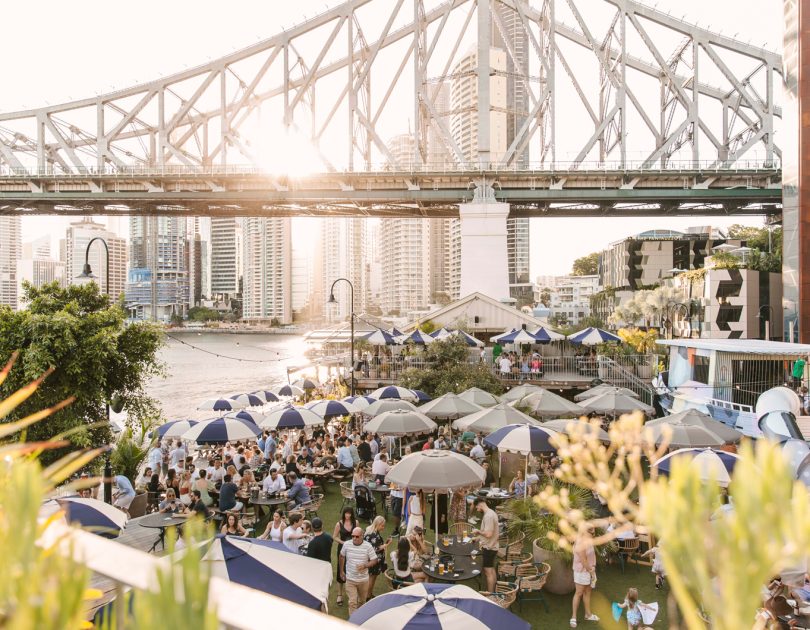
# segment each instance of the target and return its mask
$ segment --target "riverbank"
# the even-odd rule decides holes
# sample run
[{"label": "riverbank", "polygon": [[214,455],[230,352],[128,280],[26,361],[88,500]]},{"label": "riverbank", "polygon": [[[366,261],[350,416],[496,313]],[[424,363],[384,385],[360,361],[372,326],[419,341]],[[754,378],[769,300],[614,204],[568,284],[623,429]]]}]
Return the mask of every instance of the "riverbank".
[{"label": "riverbank", "polygon": [[243,327],[235,324],[235,327],[226,327],[184,326],[180,327],[172,326],[167,326],[165,329],[167,333],[176,334],[204,334],[265,335],[294,335],[298,336],[302,335],[310,329],[302,327]]}]

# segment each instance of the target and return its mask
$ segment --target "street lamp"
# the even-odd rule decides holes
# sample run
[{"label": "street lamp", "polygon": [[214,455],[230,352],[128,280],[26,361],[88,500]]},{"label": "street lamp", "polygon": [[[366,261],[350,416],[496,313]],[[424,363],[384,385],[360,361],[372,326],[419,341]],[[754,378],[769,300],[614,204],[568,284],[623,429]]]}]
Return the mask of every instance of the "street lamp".
[{"label": "street lamp", "polygon": [[350,372],[350,393],[353,398],[355,394],[354,361],[354,321],[355,317],[354,308],[354,288],[352,282],[345,278],[338,278],[331,285],[329,298],[326,304],[338,304],[334,294],[334,288],[337,283],[341,281],[346,282],[350,288]]},{"label": "street lamp", "polygon": [[765,322],[765,339],[770,341],[770,323],[772,320],[774,312],[773,307],[767,304],[760,306],[758,311],[757,318],[760,319],[763,317],[762,312],[763,309],[768,309],[768,316]]},{"label": "street lamp", "polygon": [[[75,279],[84,281],[89,280],[93,281],[98,278],[93,274],[89,259],[90,248],[95,241],[100,241],[104,246],[106,257],[106,282],[105,287],[107,295],[110,296],[110,275],[109,263],[110,261],[108,245],[105,239],[101,237],[94,237],[87,244],[85,255],[85,261],[82,273]],[[105,461],[103,477],[104,491],[104,501],[110,505],[112,502],[112,472],[109,451],[105,452]],[[108,400],[106,403],[106,412],[108,424],[110,423],[110,405]]]}]

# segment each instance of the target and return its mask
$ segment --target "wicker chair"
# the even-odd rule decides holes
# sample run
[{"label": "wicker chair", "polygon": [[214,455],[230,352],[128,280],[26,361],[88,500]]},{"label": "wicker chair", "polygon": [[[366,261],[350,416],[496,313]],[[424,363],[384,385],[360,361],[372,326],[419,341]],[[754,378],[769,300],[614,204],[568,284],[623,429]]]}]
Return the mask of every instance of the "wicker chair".
[{"label": "wicker chair", "polygon": [[501,546],[501,542],[499,540],[498,558],[503,561],[514,562],[521,558],[523,552],[523,548],[526,536],[522,531],[515,539],[508,539],[505,545]]},{"label": "wicker chair", "polygon": [[516,571],[519,566],[532,563],[533,556],[532,553],[523,553],[518,559],[511,561],[504,560],[499,562],[497,570],[498,579],[510,581],[515,581]]},{"label": "wicker chair", "polygon": [[389,584],[391,590],[396,590],[400,588],[414,584],[414,581],[404,581],[396,576],[392,567],[384,571],[384,575]]},{"label": "wicker chair", "polygon": [[[515,582],[517,589],[517,597],[519,608],[522,607],[522,601],[541,601],[546,611],[549,612],[549,607],[542,593],[542,590],[546,583],[551,569],[549,564],[545,563],[533,564],[535,563],[526,563],[516,567],[515,576]],[[536,597],[526,597],[534,593]]]},{"label": "wicker chair", "polygon": [[[640,542],[638,538],[634,537],[635,538],[621,539],[617,539],[618,549],[617,553],[621,566],[622,573],[624,573],[626,562],[631,560],[631,558],[639,551]],[[637,572],[639,569],[638,563],[636,564]]]},{"label": "wicker chair", "polygon": [[304,510],[305,514],[305,518],[311,519],[315,516],[318,516],[318,512],[322,505],[324,498],[324,494],[314,494],[310,502],[301,506]]},{"label": "wicker chair", "polygon": [[501,581],[497,581],[495,592],[480,591],[480,594],[501,607],[507,609],[515,602],[517,595],[518,587],[509,582]]},{"label": "wicker chair", "polygon": [[351,481],[343,481],[339,484],[343,501],[341,508],[342,509],[348,506],[353,506],[355,501],[354,493],[352,489],[352,485]]},{"label": "wicker chair", "polygon": [[448,531],[448,535],[455,536],[461,540],[466,530],[468,537],[473,528],[468,523],[464,522],[457,522],[450,525]]}]

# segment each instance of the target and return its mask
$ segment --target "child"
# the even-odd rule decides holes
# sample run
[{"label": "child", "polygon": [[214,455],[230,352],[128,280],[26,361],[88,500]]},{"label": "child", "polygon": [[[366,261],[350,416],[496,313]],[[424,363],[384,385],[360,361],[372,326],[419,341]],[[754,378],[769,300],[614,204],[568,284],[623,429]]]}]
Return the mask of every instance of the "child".
[{"label": "child", "polygon": [[642,559],[648,556],[652,557],[652,571],[655,576],[655,588],[660,589],[663,585],[665,574],[661,552],[660,546],[662,545],[660,539],[657,544],[649,549],[641,555]]},{"label": "child", "polygon": [[626,610],[628,630],[641,630],[643,621],[642,620],[642,615],[639,606],[640,602],[638,598],[638,592],[636,588],[630,588],[628,591],[624,601],[619,607]]}]

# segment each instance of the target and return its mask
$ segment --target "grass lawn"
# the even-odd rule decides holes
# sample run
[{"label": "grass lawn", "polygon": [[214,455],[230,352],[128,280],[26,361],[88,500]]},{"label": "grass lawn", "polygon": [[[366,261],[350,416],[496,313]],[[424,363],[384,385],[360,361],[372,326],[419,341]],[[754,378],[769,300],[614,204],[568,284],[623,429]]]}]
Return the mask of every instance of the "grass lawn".
[{"label": "grass lawn", "polygon": [[[628,565],[623,575],[618,564],[598,566],[598,584],[593,596],[593,610],[603,620],[598,623],[584,622],[582,608],[580,608],[578,628],[627,628],[623,618],[620,625],[613,622],[610,610],[611,601],[622,601],[629,587],[638,587],[641,600],[645,602],[659,602],[660,611],[653,628],[667,628],[666,605],[667,587],[660,591],[654,589],[654,578],[648,566]],[[520,610],[516,603],[511,611],[528,621],[532,628],[555,629],[568,628],[571,615],[571,596],[557,596],[546,593],[545,597],[549,607],[548,614],[540,601],[526,602]],[[325,500],[319,513],[324,522],[324,528],[330,535],[339,517],[342,500],[338,483],[327,483]],[[329,613],[345,620],[348,616],[346,603],[341,606],[335,605],[336,586],[334,581],[330,592]],[[385,577],[380,575],[375,586],[375,594],[379,595],[389,590]],[[477,591],[477,582],[473,580],[466,584]],[[390,533],[393,528],[389,523],[385,533]],[[433,539],[432,531],[428,530],[427,537]],[[364,528],[366,523],[360,523]]]}]

